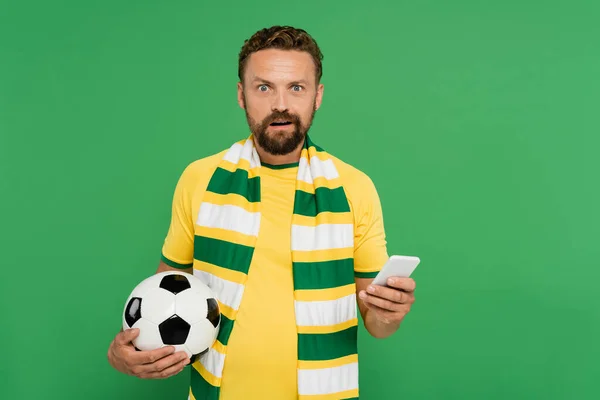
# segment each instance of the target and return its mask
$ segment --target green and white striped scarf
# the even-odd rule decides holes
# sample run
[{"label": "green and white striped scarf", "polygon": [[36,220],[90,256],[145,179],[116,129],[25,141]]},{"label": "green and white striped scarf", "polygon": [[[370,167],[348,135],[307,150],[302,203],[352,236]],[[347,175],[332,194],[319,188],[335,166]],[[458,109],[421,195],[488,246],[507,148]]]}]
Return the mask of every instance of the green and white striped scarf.
[{"label": "green and white striped scarf", "polygon": [[[358,399],[357,310],[354,275],[354,232],[353,217],[339,175],[329,154],[313,144],[307,136],[301,155],[297,177],[291,233],[295,310],[298,345],[298,399]],[[222,317],[217,339],[210,350],[193,363],[190,393],[190,399],[203,400],[218,400],[228,341],[235,324],[237,312],[243,299],[244,290],[260,226],[261,209],[260,161],[251,136],[232,145],[225,154],[210,180],[201,204],[195,227],[194,260],[194,274],[202,279],[215,293],[219,301]],[[269,387],[265,386],[265,398],[269,398]]]}]

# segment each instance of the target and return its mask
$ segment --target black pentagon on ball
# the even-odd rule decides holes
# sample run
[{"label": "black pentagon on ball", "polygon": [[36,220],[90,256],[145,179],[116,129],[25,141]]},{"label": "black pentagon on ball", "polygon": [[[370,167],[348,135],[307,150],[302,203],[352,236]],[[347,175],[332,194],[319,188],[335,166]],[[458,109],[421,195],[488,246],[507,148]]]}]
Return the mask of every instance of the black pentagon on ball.
[{"label": "black pentagon on ball", "polygon": [[125,320],[127,324],[130,328],[141,318],[141,305],[142,299],[137,297],[132,297],[128,303],[125,310]]},{"label": "black pentagon on ball", "polygon": [[213,298],[208,298],[207,301],[208,308],[207,317],[212,324],[215,328],[217,327],[220,321],[220,313],[218,305],[218,302]]},{"label": "black pentagon on ball", "polygon": [[186,276],[182,274],[170,274],[163,277],[160,283],[159,287],[169,291],[174,294],[177,294],[187,289],[192,288]]},{"label": "black pentagon on ball", "polygon": [[191,328],[189,324],[184,320],[176,315],[174,315],[160,324],[159,325],[159,330],[162,340],[165,345],[181,345],[185,343]]}]

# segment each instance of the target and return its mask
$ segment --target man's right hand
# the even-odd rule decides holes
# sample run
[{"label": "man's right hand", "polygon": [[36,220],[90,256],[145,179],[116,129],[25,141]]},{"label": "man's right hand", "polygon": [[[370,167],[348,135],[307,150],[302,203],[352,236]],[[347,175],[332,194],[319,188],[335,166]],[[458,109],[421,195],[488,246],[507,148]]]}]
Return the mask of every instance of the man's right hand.
[{"label": "man's right hand", "polygon": [[110,365],[117,370],[123,373],[145,379],[164,379],[178,374],[190,361],[186,353],[182,351],[176,352],[174,346],[168,346],[150,351],[140,351],[136,350],[132,342],[134,338],[139,335],[139,329],[128,329],[117,334],[111,343],[107,355]]}]

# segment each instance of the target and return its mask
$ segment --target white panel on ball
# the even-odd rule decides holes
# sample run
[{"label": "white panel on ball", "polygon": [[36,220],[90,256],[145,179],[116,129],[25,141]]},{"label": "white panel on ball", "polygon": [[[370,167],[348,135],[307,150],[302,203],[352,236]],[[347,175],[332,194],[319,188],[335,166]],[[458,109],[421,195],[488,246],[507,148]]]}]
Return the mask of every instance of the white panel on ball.
[{"label": "white panel on ball", "polygon": [[200,321],[191,325],[190,333],[187,341],[186,342],[186,347],[190,350],[192,354],[198,354],[211,347],[216,339],[217,330],[214,327],[206,318]]},{"label": "white panel on ball", "polygon": [[159,324],[175,314],[176,296],[168,291],[158,287],[157,287],[147,292],[143,298],[141,304],[141,312],[142,318],[146,319],[156,324]]},{"label": "white panel on ball", "polygon": [[205,299],[207,298],[206,294],[203,294],[196,290],[195,291],[193,286],[192,289],[186,290],[180,293],[176,296],[175,309],[175,314],[176,314],[190,324],[190,325],[202,320],[206,320],[208,311],[207,303]]},{"label": "white panel on ball", "polygon": [[133,342],[135,347],[143,351],[152,350],[163,347],[163,342],[160,336],[159,330],[157,325],[143,318],[137,321],[132,327],[139,329],[139,335],[135,338]]},{"label": "white panel on ball", "polygon": [[140,298],[145,296],[147,292],[151,290],[156,288],[156,282],[152,279],[147,278],[142,281],[135,287],[131,293],[130,298],[133,297],[138,297]]}]

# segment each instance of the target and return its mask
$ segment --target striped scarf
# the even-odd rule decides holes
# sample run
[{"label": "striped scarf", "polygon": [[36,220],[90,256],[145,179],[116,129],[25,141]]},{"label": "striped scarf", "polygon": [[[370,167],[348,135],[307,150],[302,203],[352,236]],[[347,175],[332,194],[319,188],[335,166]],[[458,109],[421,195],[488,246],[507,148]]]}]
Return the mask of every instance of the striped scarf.
[{"label": "striped scarf", "polygon": [[[328,153],[313,144],[307,136],[301,154],[297,177],[291,231],[291,243],[298,353],[297,371],[298,399],[358,399],[357,315],[353,261],[354,243],[353,217],[339,175]],[[225,154],[210,180],[201,204],[196,225],[194,274],[202,279],[215,293],[219,301],[222,317],[217,338],[213,346],[194,363],[189,397],[199,400],[218,400],[228,340],[235,325],[236,315],[241,302],[260,226],[261,212],[260,161],[251,137],[232,145]]]}]

